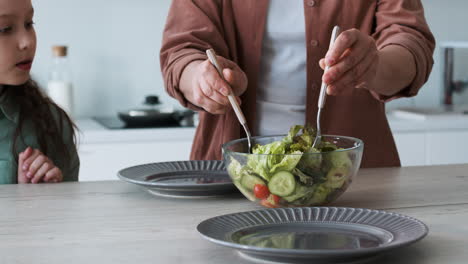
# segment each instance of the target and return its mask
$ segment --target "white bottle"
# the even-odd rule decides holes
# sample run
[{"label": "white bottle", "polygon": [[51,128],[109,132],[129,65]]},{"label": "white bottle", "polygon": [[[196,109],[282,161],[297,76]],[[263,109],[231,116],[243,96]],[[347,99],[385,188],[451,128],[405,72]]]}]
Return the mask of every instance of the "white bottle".
[{"label": "white bottle", "polygon": [[71,71],[69,67],[67,55],[67,46],[55,46],[52,48],[53,54],[53,60],[52,65],[50,69],[48,82],[47,89],[48,96],[58,105],[67,112],[69,116],[73,117],[73,89],[72,82]]}]

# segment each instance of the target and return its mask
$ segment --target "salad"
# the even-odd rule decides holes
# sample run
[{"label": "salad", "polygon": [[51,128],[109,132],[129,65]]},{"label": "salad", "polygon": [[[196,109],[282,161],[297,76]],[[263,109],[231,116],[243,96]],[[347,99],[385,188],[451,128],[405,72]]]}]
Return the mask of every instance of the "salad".
[{"label": "salad", "polygon": [[237,159],[233,156],[228,157],[228,171],[234,183],[243,194],[251,201],[259,200],[262,205],[268,207],[315,205],[324,203],[330,197],[343,192],[350,180],[353,168],[353,163],[346,151],[335,151],[340,149],[334,144],[323,140],[316,149],[312,147],[316,135],[314,129],[297,125],[291,128],[287,136],[279,141],[275,141],[265,145],[255,145],[252,150],[253,155],[244,155],[246,160]]}]

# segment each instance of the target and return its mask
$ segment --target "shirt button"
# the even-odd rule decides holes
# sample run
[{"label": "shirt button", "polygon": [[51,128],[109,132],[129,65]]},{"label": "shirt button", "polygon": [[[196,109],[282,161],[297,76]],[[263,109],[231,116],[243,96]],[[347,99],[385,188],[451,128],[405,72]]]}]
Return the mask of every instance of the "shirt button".
[{"label": "shirt button", "polygon": [[313,91],[314,90],[317,90],[318,86],[317,84],[313,83],[311,87]]},{"label": "shirt button", "polygon": [[318,44],[319,44],[317,40],[311,40],[310,42],[311,46],[315,46],[314,47],[318,46]]},{"label": "shirt button", "polygon": [[310,7],[314,7],[316,5],[316,1],[314,0],[309,0],[308,2],[307,0],[307,5]]}]

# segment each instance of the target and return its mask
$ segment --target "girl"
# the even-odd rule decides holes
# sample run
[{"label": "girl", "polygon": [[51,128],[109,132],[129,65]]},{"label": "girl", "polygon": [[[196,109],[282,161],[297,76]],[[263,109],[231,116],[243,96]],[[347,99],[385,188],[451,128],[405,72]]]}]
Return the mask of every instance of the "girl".
[{"label": "girl", "polygon": [[65,112],[42,93],[38,87],[30,78],[30,72],[36,49],[36,37],[33,20],[34,11],[30,0],[0,0],[0,184],[23,183],[36,183],[45,182],[78,181],[79,161],[75,144],[74,125]]}]

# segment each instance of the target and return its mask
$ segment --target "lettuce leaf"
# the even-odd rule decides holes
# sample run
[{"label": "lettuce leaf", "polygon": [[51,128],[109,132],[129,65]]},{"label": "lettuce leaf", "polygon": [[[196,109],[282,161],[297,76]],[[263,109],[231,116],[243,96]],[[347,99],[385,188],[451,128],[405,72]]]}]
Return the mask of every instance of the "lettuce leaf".
[{"label": "lettuce leaf", "polygon": [[295,154],[293,155],[283,155],[282,161],[278,163],[271,168],[270,171],[271,174],[274,174],[279,171],[287,171],[291,172],[297,165],[301,159],[302,155],[302,152],[298,151],[296,151],[292,153],[287,153],[290,154]]}]

